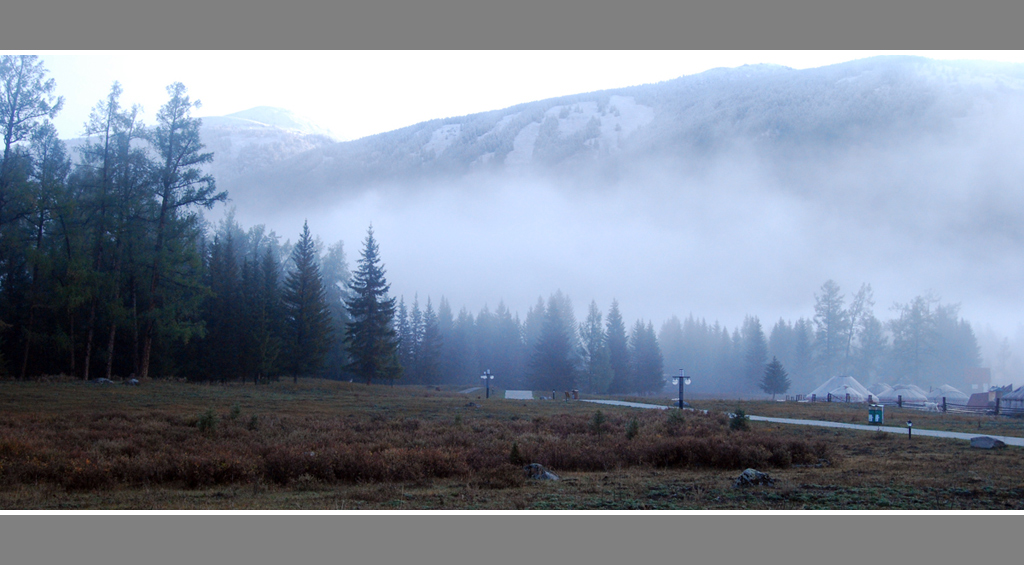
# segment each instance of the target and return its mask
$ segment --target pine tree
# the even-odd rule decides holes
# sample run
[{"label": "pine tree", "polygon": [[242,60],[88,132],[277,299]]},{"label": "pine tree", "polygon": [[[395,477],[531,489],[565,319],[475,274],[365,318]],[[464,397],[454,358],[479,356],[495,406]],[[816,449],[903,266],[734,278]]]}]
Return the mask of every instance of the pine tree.
[{"label": "pine tree", "polygon": [[744,388],[750,389],[760,381],[763,374],[764,367],[767,361],[768,349],[767,343],[758,317],[752,317],[748,316],[745,321],[742,332],[743,354],[743,372]]},{"label": "pine tree", "polygon": [[308,223],[304,223],[303,231],[291,255],[296,268],[287,275],[282,297],[284,308],[287,332],[287,366],[293,377],[293,382],[297,382],[298,375],[314,374],[320,370],[332,341],[331,313],[317,260],[316,250],[308,228]]},{"label": "pine tree", "polygon": [[347,343],[350,358],[349,371],[362,378],[369,384],[375,379],[392,379],[401,377],[402,370],[398,354],[398,339],[393,324],[395,312],[395,299],[387,296],[390,286],[386,281],[384,268],[380,261],[378,247],[370,225],[356,272],[349,286],[352,294],[346,302],[352,321],[348,324]]},{"label": "pine tree", "polygon": [[847,343],[844,339],[850,322],[847,310],[843,308],[844,298],[840,293],[840,286],[831,279],[822,284],[820,295],[815,295],[816,300],[814,321],[816,328],[816,338],[817,362],[820,375],[826,379],[836,375],[844,359]]},{"label": "pine tree", "polygon": [[773,356],[772,361],[765,367],[760,387],[763,391],[772,395],[772,399],[774,402],[776,394],[783,394],[789,390],[790,382],[788,375],[777,358]]},{"label": "pine tree", "polygon": [[645,325],[642,320],[638,320],[633,329],[630,339],[630,366],[633,377],[633,392],[648,393],[660,391],[664,385],[664,368],[663,357],[651,322]]},{"label": "pine tree", "polygon": [[435,384],[441,381],[440,364],[443,344],[438,324],[438,319],[428,296],[426,309],[423,315],[423,331],[418,350],[417,369],[420,381],[427,384]]},{"label": "pine tree", "polygon": [[598,308],[596,301],[592,301],[586,319],[581,328],[584,363],[584,375],[587,385],[587,392],[604,394],[611,383],[612,373],[606,336],[602,321],[602,315]]},{"label": "pine tree", "polygon": [[633,388],[629,365],[629,358],[628,343],[625,326],[619,308],[617,301],[613,299],[607,319],[606,328],[606,336],[609,353],[609,363],[611,367],[613,376],[608,391],[614,393],[631,392]]},{"label": "pine tree", "polygon": [[575,353],[571,343],[569,329],[565,327],[565,318],[560,310],[560,302],[553,297],[549,301],[540,335],[530,363],[531,383],[535,390],[569,390],[575,387],[576,369],[574,362]]},{"label": "pine tree", "polygon": [[193,300],[182,294],[183,289],[200,286],[185,284],[189,277],[199,276],[188,268],[197,251],[193,249],[198,220],[194,214],[186,213],[189,208],[200,206],[208,209],[227,198],[226,192],[217,192],[214,177],[204,172],[203,167],[213,160],[213,153],[202,153],[204,146],[200,140],[201,120],[191,117],[191,109],[200,107],[199,101],[192,102],[184,85],[179,82],[167,87],[170,99],[157,114],[157,126],[149,132],[149,141],[156,150],[158,161],[153,163],[153,180],[158,201],[153,206],[155,215],[150,218],[155,230],[147,301],[142,317],[142,357],[140,363],[140,377],[148,377],[154,340],[159,330],[181,339],[188,339],[198,328],[190,322],[190,316],[199,301],[198,292]]}]

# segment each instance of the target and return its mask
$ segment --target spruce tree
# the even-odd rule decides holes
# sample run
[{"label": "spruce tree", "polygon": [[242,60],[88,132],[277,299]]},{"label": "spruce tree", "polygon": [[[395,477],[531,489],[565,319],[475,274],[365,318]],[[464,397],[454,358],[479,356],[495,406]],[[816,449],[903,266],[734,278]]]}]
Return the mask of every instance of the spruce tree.
[{"label": "spruce tree", "polygon": [[588,316],[581,328],[585,376],[587,384],[587,392],[594,393],[605,393],[611,382],[612,374],[606,336],[602,323],[602,315],[597,306],[596,301],[592,301],[588,311]]},{"label": "spruce tree", "polygon": [[395,311],[395,299],[387,296],[390,287],[385,278],[385,271],[379,257],[379,250],[370,225],[356,272],[350,283],[351,297],[345,301],[352,320],[349,324],[346,338],[350,359],[348,370],[370,383],[375,379],[392,379],[401,377],[402,369],[399,361],[398,338],[393,326]]},{"label": "spruce tree", "polygon": [[417,371],[421,382],[428,384],[435,384],[440,382],[440,368],[443,343],[438,324],[438,319],[428,296],[426,309],[423,315],[423,332],[417,352]]},{"label": "spruce tree", "polygon": [[560,301],[553,296],[549,301],[542,328],[530,364],[531,383],[534,389],[543,390],[569,390],[575,387],[576,367],[573,361],[577,353],[573,350],[569,328],[566,327],[565,318],[560,309]]},{"label": "spruce tree", "polygon": [[613,299],[608,315],[606,336],[609,353],[609,361],[612,371],[612,381],[609,387],[609,392],[618,393],[633,391],[632,380],[629,368],[629,359],[628,344],[625,326],[616,300]]},{"label": "spruce tree", "polygon": [[293,377],[293,382],[297,382],[298,374],[307,375],[319,372],[332,341],[331,313],[318,264],[315,247],[308,228],[308,223],[304,223],[302,235],[292,251],[292,258],[296,268],[287,275],[282,297],[285,313],[287,333],[287,366]]},{"label": "spruce tree", "polygon": [[763,391],[772,395],[772,399],[774,402],[776,394],[783,394],[789,390],[790,382],[788,375],[777,358],[773,356],[772,361],[766,365],[760,387]]},{"label": "spruce tree", "polygon": [[645,325],[642,320],[638,320],[634,326],[630,340],[630,364],[633,381],[632,391],[643,393],[658,392],[664,385],[664,368],[663,357],[651,322]]}]

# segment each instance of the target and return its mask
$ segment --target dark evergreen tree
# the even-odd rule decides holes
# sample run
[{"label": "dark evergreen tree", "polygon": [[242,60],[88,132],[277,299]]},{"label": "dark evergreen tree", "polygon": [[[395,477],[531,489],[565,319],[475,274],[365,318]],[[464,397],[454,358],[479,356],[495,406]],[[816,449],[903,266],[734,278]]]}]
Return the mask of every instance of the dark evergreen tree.
[{"label": "dark evergreen tree", "polygon": [[423,315],[423,331],[418,350],[417,371],[421,383],[436,384],[440,382],[441,376],[441,356],[443,348],[443,343],[438,324],[438,319],[428,296],[426,309]]},{"label": "dark evergreen tree", "polygon": [[45,119],[53,119],[62,108],[64,99],[53,95],[56,86],[53,78],[46,79],[47,70],[36,55],[2,55],[0,59],[0,128],[2,128],[4,147],[0,170],[0,244],[5,236],[5,231],[8,224],[30,213],[22,204],[17,185],[22,174],[17,171],[23,159],[17,153],[16,144],[28,140]]},{"label": "dark evergreen tree", "polygon": [[773,402],[777,394],[783,394],[789,390],[790,385],[790,381],[786,372],[781,362],[774,356],[771,362],[766,365],[764,371],[762,379],[760,383],[760,388],[765,392],[772,395]]},{"label": "dark evergreen tree", "polygon": [[325,374],[328,378],[339,379],[343,377],[344,368],[348,362],[347,353],[344,344],[344,331],[350,321],[345,304],[348,286],[351,276],[348,267],[343,242],[339,241],[333,245],[329,246],[327,252],[321,259],[321,264],[327,302],[330,308],[332,326],[335,332],[331,347],[327,355],[325,366],[327,370]]},{"label": "dark evergreen tree", "polygon": [[308,224],[304,224],[303,231],[292,252],[292,257],[295,267],[286,277],[282,299],[286,325],[286,365],[296,383],[299,375],[317,374],[321,369],[332,342],[331,313],[318,264],[316,251],[309,231]]},{"label": "dark evergreen tree", "polygon": [[743,368],[743,385],[748,391],[759,384],[763,376],[765,364],[767,363],[768,347],[759,319],[755,316],[749,316],[745,319],[742,334]]},{"label": "dark evergreen tree", "polygon": [[536,390],[569,390],[574,388],[576,381],[576,366],[574,362],[575,353],[570,338],[569,328],[565,327],[565,318],[560,310],[561,302],[552,297],[549,301],[542,328],[530,365],[530,380],[532,388]]},{"label": "dark evergreen tree", "polygon": [[151,253],[152,260],[145,306],[141,319],[142,350],[140,364],[141,377],[148,377],[154,340],[161,334],[171,339],[186,340],[201,327],[196,325],[190,317],[198,305],[200,296],[196,268],[198,258],[194,243],[198,232],[198,217],[186,212],[193,207],[209,208],[227,198],[226,192],[217,192],[214,177],[203,172],[203,167],[212,161],[213,153],[204,153],[199,133],[201,120],[191,117],[191,110],[200,106],[198,101],[192,102],[183,83],[175,83],[167,88],[170,99],[158,113],[156,126],[149,133],[149,141],[156,150],[158,161],[153,164],[153,179],[157,200],[152,220],[154,241]]},{"label": "dark evergreen tree", "polygon": [[371,226],[368,231],[357,269],[349,286],[351,294],[346,303],[352,320],[348,325],[346,339],[350,361],[347,369],[370,384],[374,380],[401,378],[402,370],[399,358],[397,333],[394,328],[395,299],[387,296],[390,286],[386,281],[384,267],[380,262],[379,251]]},{"label": "dark evergreen tree", "polygon": [[638,320],[633,329],[630,339],[630,364],[633,377],[633,391],[646,394],[659,392],[665,385],[663,357],[654,330],[653,323],[649,322],[645,325],[642,320]]},{"label": "dark evergreen tree", "polygon": [[586,319],[581,327],[584,366],[583,378],[586,383],[586,391],[590,393],[605,394],[612,381],[612,372],[605,330],[602,323],[602,315],[598,308],[596,301],[592,301]]},{"label": "dark evergreen tree", "polygon": [[609,363],[611,367],[613,376],[608,391],[614,393],[632,392],[633,388],[632,377],[629,366],[629,358],[628,343],[625,326],[619,308],[617,301],[613,299],[607,319],[606,337],[609,353]]}]

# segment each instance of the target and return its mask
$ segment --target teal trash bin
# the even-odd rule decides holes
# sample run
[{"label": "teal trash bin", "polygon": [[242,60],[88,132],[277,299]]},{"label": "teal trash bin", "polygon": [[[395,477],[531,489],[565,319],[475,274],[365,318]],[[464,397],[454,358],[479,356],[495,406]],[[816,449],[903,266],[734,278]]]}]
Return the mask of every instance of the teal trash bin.
[{"label": "teal trash bin", "polygon": [[883,416],[884,406],[879,404],[873,404],[869,406],[869,423],[878,424],[883,423]]}]

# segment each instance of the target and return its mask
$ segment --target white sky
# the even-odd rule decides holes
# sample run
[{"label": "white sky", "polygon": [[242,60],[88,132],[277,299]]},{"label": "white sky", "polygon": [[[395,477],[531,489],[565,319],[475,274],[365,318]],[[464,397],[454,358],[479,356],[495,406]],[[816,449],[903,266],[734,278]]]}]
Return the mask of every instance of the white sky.
[{"label": "white sky", "polygon": [[465,115],[558,96],[658,82],[719,67],[735,67],[745,64],[772,63],[797,68],[810,68],[882,54],[913,54],[939,59],[976,59],[1024,62],[1024,51],[487,51],[286,52],[266,51],[118,51],[110,52],[42,52],[42,58],[66,104],[55,122],[62,138],[79,137],[91,108],[107,95],[115,79],[123,84],[122,104],[141,104],[146,122],[151,124],[159,107],[167,100],[165,86],[176,81],[184,82],[192,97],[204,103],[195,116],[220,116],[263,105],[285,108],[332,131],[340,139],[353,139],[392,130],[431,119]]}]

